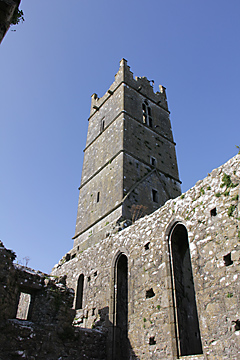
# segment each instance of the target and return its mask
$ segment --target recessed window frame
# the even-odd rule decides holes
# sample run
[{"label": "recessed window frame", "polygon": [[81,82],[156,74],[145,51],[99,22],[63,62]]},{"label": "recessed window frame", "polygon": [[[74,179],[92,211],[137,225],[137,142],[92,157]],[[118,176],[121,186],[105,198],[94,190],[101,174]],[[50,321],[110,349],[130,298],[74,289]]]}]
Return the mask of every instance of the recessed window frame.
[{"label": "recessed window frame", "polygon": [[157,159],[155,157],[151,156],[150,157],[150,164],[155,167],[156,167],[157,163]]},{"label": "recessed window frame", "polygon": [[146,100],[142,103],[142,109],[143,123],[150,127],[151,129],[153,126],[152,113],[151,108]]},{"label": "recessed window frame", "polygon": [[[17,306],[16,311],[16,319],[30,321],[32,316],[32,311],[33,307],[34,295],[29,291],[24,290],[26,289],[20,289],[19,293]],[[27,304],[26,302],[27,299]],[[25,309],[24,311],[22,310]],[[24,316],[22,315],[25,314]],[[26,296],[27,294],[27,298]]]},{"label": "recessed window frame", "polygon": [[99,203],[100,199],[100,192],[97,192],[97,197],[96,202]]},{"label": "recessed window frame", "polygon": [[159,201],[158,191],[156,189],[152,189],[152,193],[151,191],[152,196],[152,200],[154,203],[158,203]]},{"label": "recessed window frame", "polygon": [[105,129],[105,118],[104,116],[101,120],[100,127],[100,132],[103,132]]}]

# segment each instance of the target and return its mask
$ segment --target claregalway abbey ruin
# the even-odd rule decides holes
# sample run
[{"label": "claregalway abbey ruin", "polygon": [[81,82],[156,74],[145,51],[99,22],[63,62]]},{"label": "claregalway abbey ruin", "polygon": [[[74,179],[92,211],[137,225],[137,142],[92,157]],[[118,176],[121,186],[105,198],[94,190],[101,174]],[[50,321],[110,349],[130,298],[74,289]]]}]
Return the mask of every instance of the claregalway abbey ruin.
[{"label": "claregalway abbey ruin", "polygon": [[201,360],[240,359],[240,296],[239,292],[240,248],[240,207],[239,203],[240,185],[240,155],[238,154],[223,165],[214,170],[185,193],[181,194],[181,186],[165,88],[159,85],[159,92],[154,92],[152,84],[146,77],[134,77],[126,60],[122,59],[113,83],[101,98],[93,93],[83,165],[73,248],[54,266],[50,275],[14,263],[15,253],[0,244],[0,291],[1,295],[0,310],[0,360],[24,359],[35,360],[131,360],[135,359],[146,360],[168,359]]}]

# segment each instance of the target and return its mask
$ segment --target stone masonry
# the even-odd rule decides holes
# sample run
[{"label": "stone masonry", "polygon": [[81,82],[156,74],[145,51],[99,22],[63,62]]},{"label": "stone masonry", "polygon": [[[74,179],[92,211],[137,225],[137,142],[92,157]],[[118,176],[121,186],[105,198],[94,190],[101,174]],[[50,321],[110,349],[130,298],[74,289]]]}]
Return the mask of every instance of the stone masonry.
[{"label": "stone masonry", "polygon": [[105,359],[105,335],[99,331],[76,328],[72,326],[76,311],[72,308],[74,296],[74,291],[66,287],[66,281],[65,277],[54,277],[13,263],[15,255],[11,250],[7,250],[0,241],[0,356],[0,360],[14,360],[18,359],[39,360],[58,360],[62,359],[75,360],[92,360]]},{"label": "stone masonry", "polygon": [[209,360],[240,359],[239,271],[240,263],[240,202],[240,153],[215,170],[185,193],[181,194],[174,143],[170,123],[165,88],[160,85],[160,92],[154,93],[150,82],[145,78],[134,78],[124,58],[114,82],[102,99],[93,94],[80,190],[74,247],[53,268],[50,276],[13,263],[15,254],[0,242],[0,360],[28,359],[33,360],[101,360],[155,360],[159,359]]},{"label": "stone masonry", "polygon": [[[172,134],[165,88],[160,85],[159,92],[154,93],[151,83],[144,77],[134,79],[126,60],[122,59],[114,82],[102,98],[93,93],[84,159],[73,249],[67,253],[53,269],[53,275],[67,276],[67,285],[75,290],[74,306],[76,311],[75,326],[99,329],[107,334],[107,359],[121,360],[130,359],[174,359],[189,356],[200,359],[211,359],[237,357],[239,326],[237,279],[239,262],[239,204],[239,155],[218,169],[186,193],[181,195],[174,141]],[[145,213],[152,214],[140,219]]]},{"label": "stone masonry", "polygon": [[74,237],[74,247],[78,250],[83,250],[102,239],[116,228],[123,227],[129,224],[132,218],[132,212],[140,207],[142,215],[149,214],[165,203],[169,198],[173,198],[181,194],[175,148],[171,127],[165,89],[163,86],[158,87],[160,91],[155,93],[149,80],[144,77],[138,77],[134,79],[126,60],[121,59],[119,71],[115,76],[115,80],[103,97],[99,98],[96,94],[92,94],[92,99],[86,145],[83,165],[76,225],[76,231]]},{"label": "stone masonry", "polygon": [[[114,303],[116,287],[115,274],[116,262],[120,254],[126,255],[128,264],[127,280],[128,284],[128,343],[131,359],[167,359],[186,358],[179,353],[176,331],[177,323],[173,292],[173,273],[170,246],[172,229],[177,225],[183,226],[187,230],[201,339],[203,354],[187,357],[187,359],[239,359],[240,338],[239,285],[240,236],[239,227],[240,155],[238,155],[214,171],[184,194],[173,200],[168,200],[166,204],[152,214],[138,220],[131,226],[116,234],[110,236],[84,251],[80,251],[71,259],[65,257],[53,269],[53,275],[67,276],[67,284],[74,289],[76,295],[79,274],[84,274],[83,297],[82,309],[77,310],[75,324],[85,328],[108,329],[108,359],[112,359],[113,331],[116,307]],[[185,330],[192,332],[191,328]]]}]

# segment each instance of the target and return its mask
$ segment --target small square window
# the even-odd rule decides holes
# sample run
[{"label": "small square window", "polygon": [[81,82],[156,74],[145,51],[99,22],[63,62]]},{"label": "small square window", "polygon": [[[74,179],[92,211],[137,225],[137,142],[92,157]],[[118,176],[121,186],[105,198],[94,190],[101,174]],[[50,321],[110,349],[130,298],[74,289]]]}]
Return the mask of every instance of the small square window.
[{"label": "small square window", "polygon": [[233,262],[231,258],[231,252],[227,254],[228,255],[223,256],[224,264],[225,266],[229,266],[233,264]]},{"label": "small square window", "polygon": [[217,215],[217,212],[216,207],[212,209],[211,209],[210,213],[211,217],[213,217]]}]

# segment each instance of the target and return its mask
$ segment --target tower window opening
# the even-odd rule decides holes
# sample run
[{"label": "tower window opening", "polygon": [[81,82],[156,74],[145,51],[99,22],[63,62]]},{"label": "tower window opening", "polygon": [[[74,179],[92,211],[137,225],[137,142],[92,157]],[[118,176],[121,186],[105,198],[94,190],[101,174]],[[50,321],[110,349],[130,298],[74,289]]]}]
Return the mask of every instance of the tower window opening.
[{"label": "tower window opening", "polygon": [[150,162],[152,166],[156,166],[157,160],[156,162],[156,158],[152,157],[150,157]]},{"label": "tower window opening", "polygon": [[100,132],[103,132],[105,128],[105,120],[102,119],[101,121],[100,128]]},{"label": "tower window opening", "polygon": [[150,116],[148,120],[149,120],[149,127],[152,127],[152,118]]},{"label": "tower window opening", "polygon": [[158,203],[158,191],[154,189],[152,189],[152,198],[153,202]]},{"label": "tower window opening", "polygon": [[100,192],[98,192],[97,195],[97,204],[99,202],[100,198]]},{"label": "tower window opening", "polygon": [[146,102],[142,104],[143,119],[143,123],[149,126],[149,127],[153,127],[152,116],[151,109],[147,102]]}]

